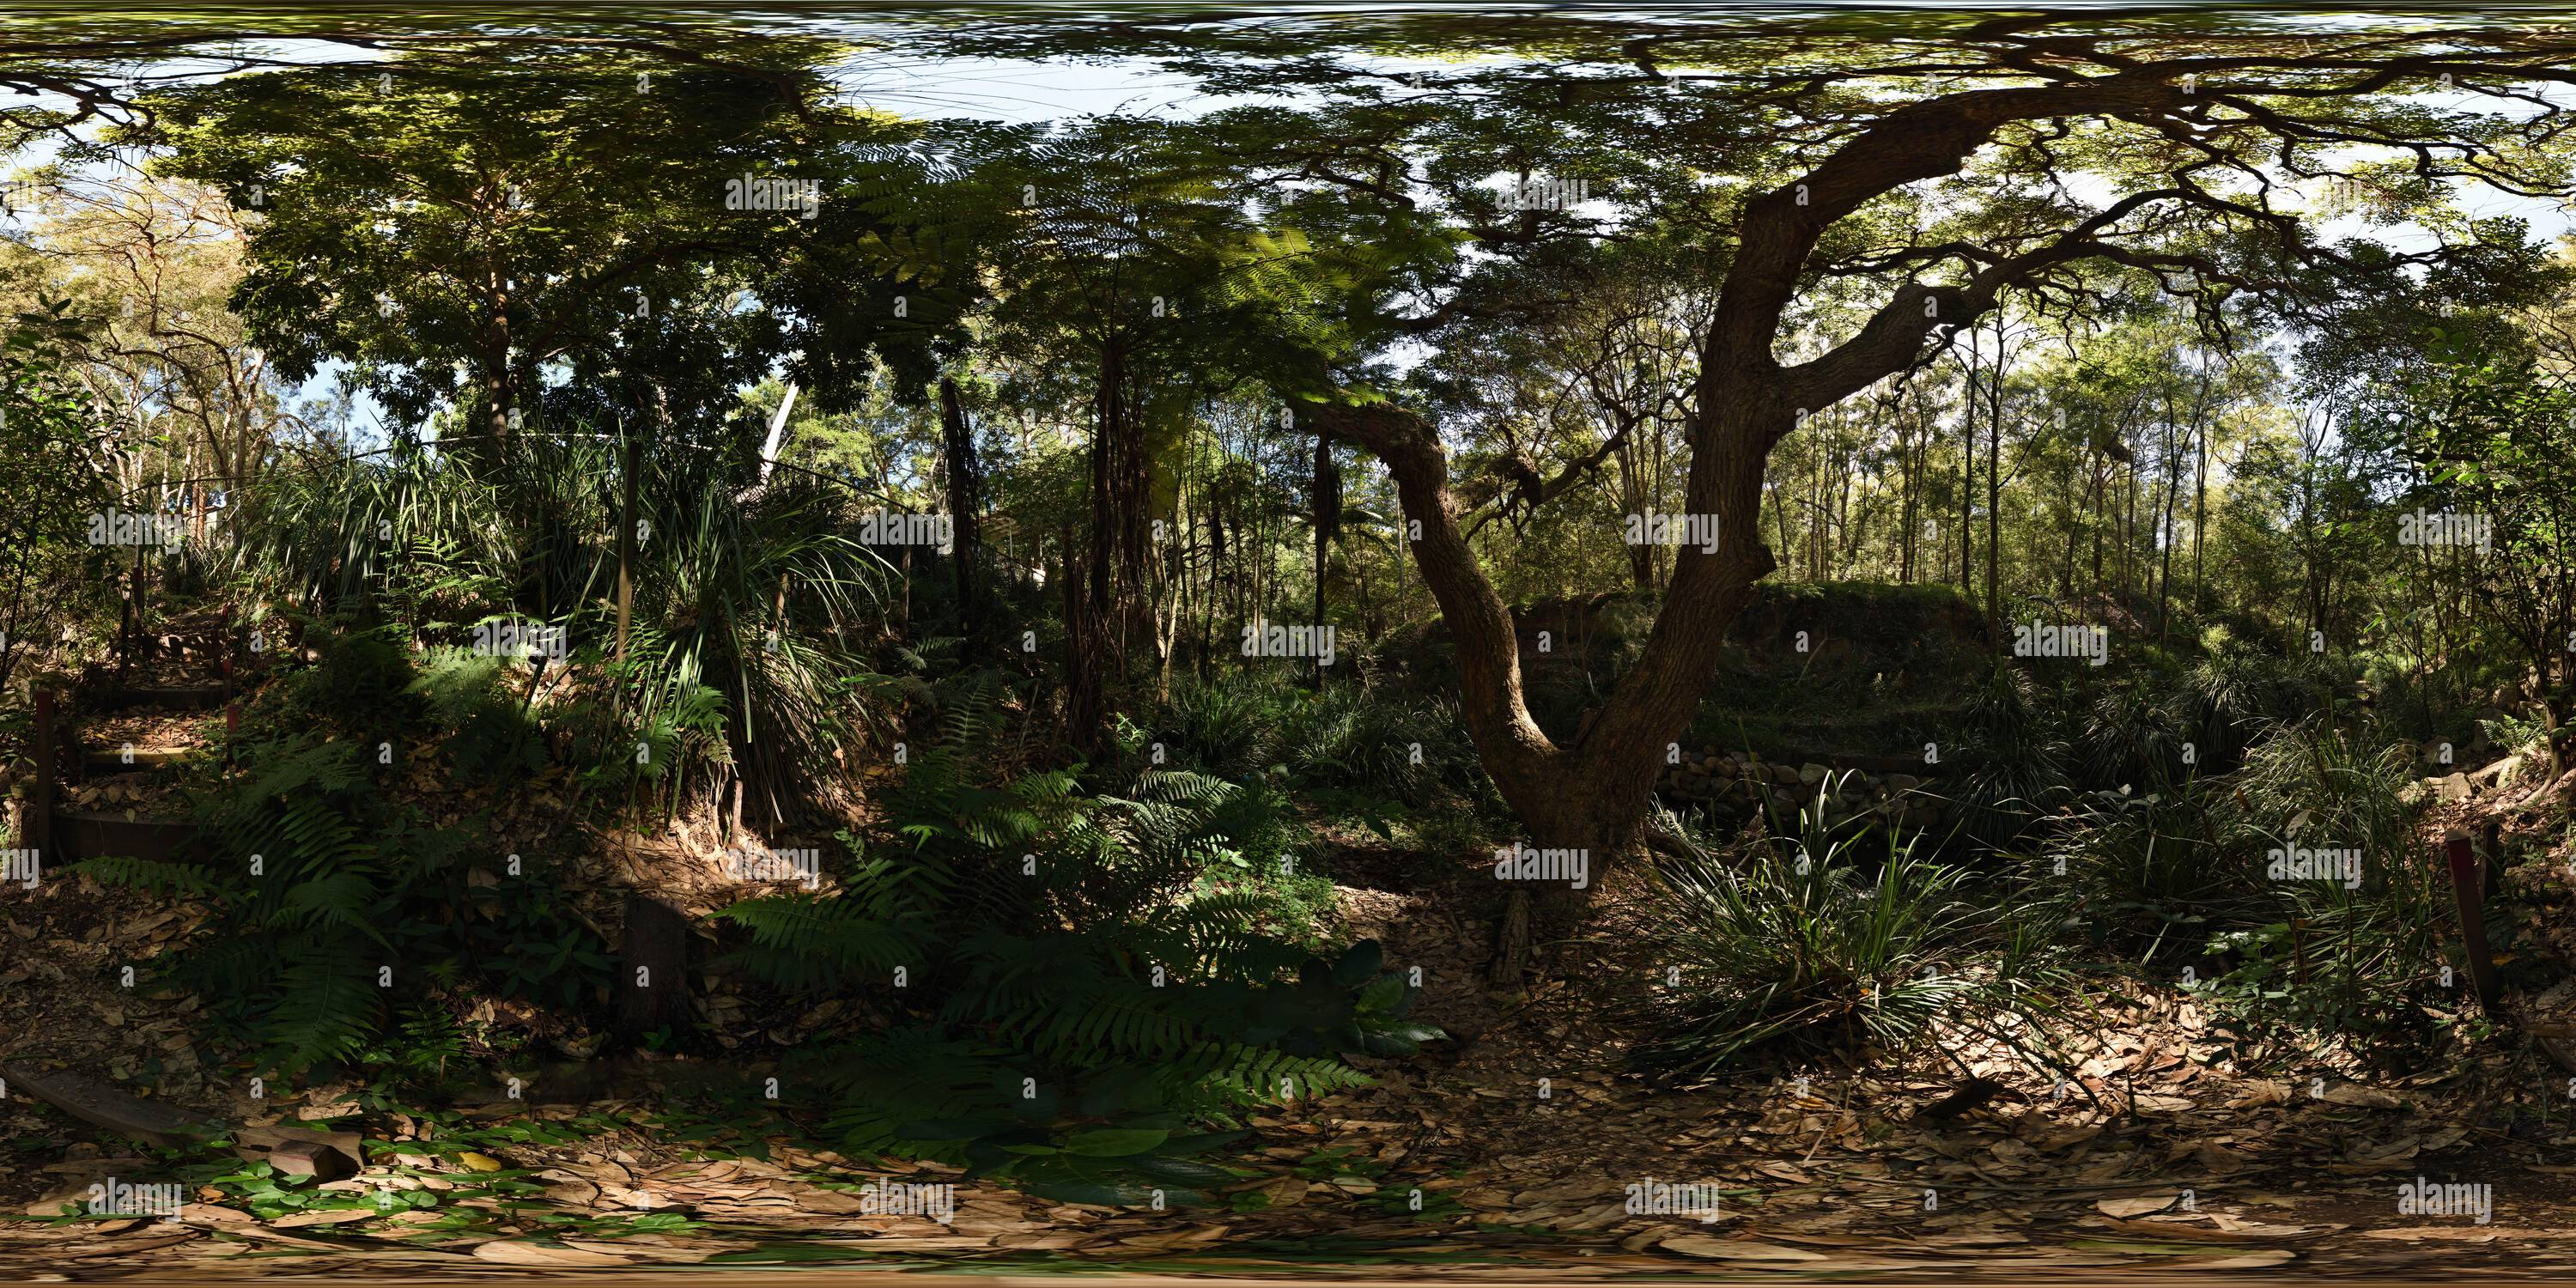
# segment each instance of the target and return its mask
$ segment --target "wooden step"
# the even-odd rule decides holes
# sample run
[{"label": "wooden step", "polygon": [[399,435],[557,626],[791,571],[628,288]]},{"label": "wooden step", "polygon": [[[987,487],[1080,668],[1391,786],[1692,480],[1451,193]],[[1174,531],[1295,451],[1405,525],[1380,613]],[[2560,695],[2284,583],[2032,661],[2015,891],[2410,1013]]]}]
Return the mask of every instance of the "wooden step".
[{"label": "wooden step", "polygon": [[126,747],[121,744],[115,748],[85,750],[82,763],[88,769],[112,772],[120,770],[160,768],[182,763],[206,750],[197,746]]},{"label": "wooden step", "polygon": [[108,856],[129,857],[161,862],[182,861],[198,832],[194,822],[180,819],[139,816],[129,819],[123,812],[58,810],[53,813],[52,825],[56,842],[69,861]]},{"label": "wooden step", "polygon": [[180,710],[212,710],[223,706],[227,698],[227,687],[219,683],[177,686],[128,686],[110,689],[98,695],[92,702],[101,711],[147,707]]}]

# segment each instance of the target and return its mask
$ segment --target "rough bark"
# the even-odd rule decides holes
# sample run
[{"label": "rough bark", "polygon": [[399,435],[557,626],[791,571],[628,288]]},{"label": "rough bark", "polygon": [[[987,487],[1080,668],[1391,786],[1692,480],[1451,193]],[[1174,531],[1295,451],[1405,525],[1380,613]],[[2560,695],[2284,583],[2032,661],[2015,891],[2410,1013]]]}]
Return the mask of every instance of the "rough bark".
[{"label": "rough bark", "polygon": [[982,595],[978,522],[981,506],[981,473],[971,430],[954,379],[942,376],[939,388],[947,479],[947,495],[953,530],[951,561],[955,593],[963,633],[971,640],[978,636],[982,623]]},{"label": "rough bark", "polygon": [[1103,349],[1095,406],[1095,427],[1089,458],[1092,513],[1086,562],[1080,575],[1068,587],[1068,736],[1078,750],[1097,750],[1105,730],[1107,680],[1118,654],[1125,520],[1122,504],[1126,489],[1130,411],[1125,392],[1124,346],[1114,338]]}]

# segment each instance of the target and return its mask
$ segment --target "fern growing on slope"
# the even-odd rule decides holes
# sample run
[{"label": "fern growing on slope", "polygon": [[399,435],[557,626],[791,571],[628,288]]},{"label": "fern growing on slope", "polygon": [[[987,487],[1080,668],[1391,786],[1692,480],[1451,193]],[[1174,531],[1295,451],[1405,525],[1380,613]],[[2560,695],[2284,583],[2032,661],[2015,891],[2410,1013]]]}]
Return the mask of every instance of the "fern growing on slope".
[{"label": "fern growing on slope", "polygon": [[[391,702],[405,696],[413,667],[406,653],[385,654],[368,632],[342,636],[323,666],[297,674],[283,712],[259,712],[264,723],[296,726],[292,733],[244,741],[242,776],[213,784],[195,798],[198,863],[155,863],[115,856],[90,859],[74,868],[105,883],[202,901],[212,908],[203,935],[156,967],[155,982],[193,990],[243,1039],[257,1048],[262,1068],[287,1073],[360,1059],[390,1038],[400,1045],[397,1011],[423,1017],[446,985],[471,982],[489,993],[573,1008],[606,973],[608,957],[587,928],[558,915],[553,891],[534,873],[475,882],[476,825],[437,826],[383,794],[373,776],[373,741],[314,723],[305,704],[357,688]],[[424,684],[432,733],[492,720],[472,666],[435,654]],[[524,746],[516,731],[494,725],[483,739],[461,738],[460,755],[491,747]]]},{"label": "fern growing on slope", "polygon": [[1399,1054],[1441,1033],[1404,1020],[1417,990],[1406,976],[1385,970],[1375,943],[1356,944],[1329,962],[1264,928],[1277,918],[1273,898],[1254,888],[1206,892],[1201,877],[1236,860],[1234,831],[1263,826],[1248,789],[1204,774],[1147,771],[1125,796],[1084,796],[1071,772],[1037,773],[992,786],[971,774],[978,721],[954,719],[939,744],[915,755],[904,782],[882,796],[887,815],[836,892],[750,899],[719,914],[749,934],[737,963],[780,988],[857,985],[898,1002],[904,1021],[808,1058],[808,1073],[836,1095],[830,1126],[850,1147],[940,1158],[1065,1201],[1194,1203],[1232,1174],[1189,1156],[1228,1143],[1242,1110],[1347,1088],[1366,1079],[1337,1057],[1344,1052]]}]

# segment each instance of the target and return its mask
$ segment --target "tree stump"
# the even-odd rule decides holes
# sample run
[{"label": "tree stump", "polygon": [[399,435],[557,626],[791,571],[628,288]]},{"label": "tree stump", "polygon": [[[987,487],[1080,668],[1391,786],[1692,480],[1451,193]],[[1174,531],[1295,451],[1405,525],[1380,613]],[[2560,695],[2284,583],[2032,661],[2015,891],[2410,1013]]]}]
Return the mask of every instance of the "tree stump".
[{"label": "tree stump", "polygon": [[612,988],[617,999],[617,1036],[634,1042],[659,1029],[676,1036],[691,1026],[687,955],[690,928],[686,915],[670,903],[640,894],[630,894],[625,901],[625,920],[617,978]]}]

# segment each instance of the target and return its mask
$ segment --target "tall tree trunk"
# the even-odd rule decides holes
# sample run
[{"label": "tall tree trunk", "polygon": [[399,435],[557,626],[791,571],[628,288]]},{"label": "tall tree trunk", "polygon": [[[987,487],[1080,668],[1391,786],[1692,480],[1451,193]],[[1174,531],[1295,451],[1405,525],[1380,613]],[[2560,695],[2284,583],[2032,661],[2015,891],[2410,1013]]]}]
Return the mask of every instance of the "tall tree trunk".
[{"label": "tall tree trunk", "polygon": [[2175,440],[2171,405],[2169,401],[2164,437],[2167,474],[2164,483],[2159,517],[2158,636],[2160,641],[2169,637],[2173,534],[2173,524],[2179,489],[2179,474],[2183,454]]},{"label": "tall tree trunk", "polygon": [[980,573],[981,556],[979,534],[981,473],[972,434],[954,379],[943,376],[939,385],[948,500],[952,526],[951,559],[955,593],[963,632],[971,642],[981,633],[984,590]]},{"label": "tall tree trunk", "polygon": [[1066,524],[1059,542],[1062,552],[1062,609],[1066,632],[1066,739],[1076,750],[1093,751],[1100,745],[1105,702],[1104,681],[1096,654],[1100,646],[1085,574],[1097,575],[1096,561],[1087,569],[1070,524]]},{"label": "tall tree trunk", "polygon": [[2205,381],[2203,403],[2195,417],[2195,440],[2196,444],[2193,572],[2194,580],[2193,606],[2196,613],[2205,611],[2205,581],[2203,556],[2206,526],[2206,488],[2210,429]]},{"label": "tall tree trunk", "polygon": [[1958,566],[1959,585],[1963,598],[1974,601],[1972,542],[1973,526],[1972,510],[1975,491],[1975,428],[1977,395],[1976,366],[1972,360],[1967,366],[1962,411],[1961,437]]},{"label": "tall tree trunk", "polygon": [[1898,550],[1898,584],[1912,585],[1919,521],[1919,491],[1920,483],[1919,456],[1910,430],[1901,430],[1897,452],[1901,487]]},{"label": "tall tree trunk", "polygon": [[2139,463],[2133,459],[2129,464],[2125,495],[2126,510],[2120,543],[2121,593],[2124,607],[2134,604],[2138,598],[2138,556],[2135,548],[2138,529],[2137,509],[2142,479]]},{"label": "tall tree trunk", "polygon": [[1098,751],[1104,736],[1108,671],[1114,666],[1120,645],[1116,635],[1121,616],[1121,587],[1127,517],[1122,510],[1128,474],[1130,411],[1126,394],[1124,339],[1114,336],[1103,347],[1095,407],[1095,426],[1090,454],[1092,517],[1086,569],[1076,582],[1084,592],[1079,613],[1068,616],[1068,736],[1078,751]]},{"label": "tall tree trunk", "polygon": [[1776,566],[1760,535],[1763,469],[1770,445],[1792,427],[1792,405],[1768,381],[1703,379],[1687,493],[1688,513],[1717,517],[1718,551],[1679,547],[1672,586],[1644,650],[1605,705],[1589,713],[1574,736],[1561,748],[1539,730],[1522,697],[1518,643],[1510,613],[1483,574],[1458,522],[1462,505],[1448,492],[1446,452],[1427,422],[1386,405],[1328,407],[1308,416],[1312,428],[1361,443],[1386,463],[1396,478],[1404,514],[1424,526],[1413,556],[1457,641],[1464,721],[1503,797],[1530,833],[1525,843],[1541,849],[1580,850],[1590,856],[1591,881],[1580,891],[1561,886],[1536,895],[1525,885],[1510,888],[1494,970],[1496,981],[1517,980],[1538,933],[1563,927],[1584,905],[1613,860],[1633,841],[1666,750],[1692,718],[1729,624],[1750,600],[1754,583]]},{"label": "tall tree trunk", "polygon": [[2098,596],[2105,592],[2104,563],[2104,536],[2112,518],[2108,509],[2107,484],[2112,468],[2110,461],[2105,457],[2096,457],[2090,489],[2090,510],[2092,515],[2091,576],[2093,592]]},{"label": "tall tree trunk", "polygon": [[484,406],[486,442],[468,445],[465,457],[495,462],[502,460],[514,425],[515,393],[510,364],[512,337],[507,311],[508,301],[506,281],[495,271],[485,283],[486,298],[477,374]]},{"label": "tall tree trunk", "polygon": [[[1314,553],[1313,624],[1319,631],[1326,621],[1327,601],[1326,581],[1329,545],[1337,531],[1340,511],[1340,481],[1332,450],[1333,440],[1329,434],[1318,434],[1316,442],[1312,481],[1313,497]],[[1320,691],[1325,679],[1325,665],[1319,648],[1313,671],[1314,686]]]},{"label": "tall tree trunk", "polygon": [[2066,535],[2066,545],[2060,561],[2057,597],[2062,603],[2073,600],[2073,586],[2081,543],[2082,529],[2078,474],[2082,463],[2080,459],[2070,459],[2061,481],[2060,498]]},{"label": "tall tree trunk", "polygon": [[617,541],[618,578],[617,585],[616,658],[621,665],[627,660],[634,590],[634,561],[637,514],[638,450],[635,431],[629,428],[621,436],[621,505]]},{"label": "tall tree trunk", "polygon": [[[1603,703],[1587,713],[1564,745],[1551,742],[1528,715],[1512,619],[1460,529],[1461,504],[1448,488],[1446,452],[1430,423],[1395,406],[1336,400],[1306,417],[1306,428],[1357,442],[1377,456],[1395,477],[1406,515],[1424,524],[1415,557],[1456,644],[1462,719],[1499,791],[1541,848],[1584,848],[1593,857],[1585,890],[1547,896],[1556,909],[1579,908],[1639,830],[1665,753],[1696,715],[1729,626],[1776,563],[1760,539],[1765,462],[1804,410],[1828,407],[1919,362],[1936,329],[1973,323],[2013,281],[2011,263],[1979,271],[1966,287],[1903,283],[1846,343],[1790,368],[1776,357],[1782,324],[1824,230],[1886,192],[1917,181],[1951,175],[2008,121],[2079,113],[2180,112],[2194,105],[2179,87],[2108,78],[2078,86],[1987,90],[1935,98],[1899,110],[1851,136],[1801,179],[1745,198],[1736,217],[1736,245],[1702,337],[1687,430],[1692,446],[1684,512],[1717,521],[1717,550],[1680,547],[1670,591],[1641,651]],[[1497,978],[1518,978],[1508,936],[1494,966]],[[2033,268],[2067,252],[2054,246],[2019,261]],[[1535,902],[1523,885],[1514,905]]]},{"label": "tall tree trunk", "polygon": [[2000,625],[2006,613],[1999,586],[2000,558],[2000,460],[2005,343],[2000,321],[1996,329],[1998,344],[1997,361],[1989,377],[1989,399],[1987,411],[1988,452],[1986,486],[1988,542],[1986,556],[1985,599],[1987,615]]}]

